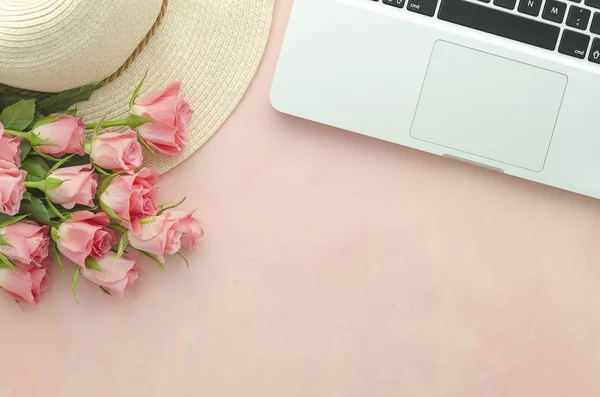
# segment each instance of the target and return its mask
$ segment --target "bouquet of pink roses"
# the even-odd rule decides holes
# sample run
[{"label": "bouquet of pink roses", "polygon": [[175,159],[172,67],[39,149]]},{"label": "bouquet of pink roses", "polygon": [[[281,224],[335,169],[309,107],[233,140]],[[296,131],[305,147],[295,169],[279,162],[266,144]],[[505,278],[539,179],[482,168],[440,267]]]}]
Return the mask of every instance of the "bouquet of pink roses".
[{"label": "bouquet of pink roses", "polygon": [[[185,148],[189,122],[193,112],[181,95],[179,82],[173,81],[163,90],[138,99],[141,83],[130,100],[130,116],[122,120],[110,120],[86,125],[71,107],[75,103],[86,100],[97,86],[90,86],[64,92],[41,101],[0,94],[0,235],[0,289],[15,299],[37,306],[41,293],[49,286],[48,267],[53,262],[63,270],[65,258],[77,265],[72,280],[73,295],[79,275],[95,284],[107,294],[122,297],[125,289],[137,279],[136,262],[130,251],[137,251],[163,267],[165,254],[178,255],[187,263],[180,250],[193,248],[204,233],[192,213],[175,210],[178,205],[156,205],[158,173],[142,166],[143,150],[175,157]],[[126,131],[101,133],[107,127],[124,127]]]}]

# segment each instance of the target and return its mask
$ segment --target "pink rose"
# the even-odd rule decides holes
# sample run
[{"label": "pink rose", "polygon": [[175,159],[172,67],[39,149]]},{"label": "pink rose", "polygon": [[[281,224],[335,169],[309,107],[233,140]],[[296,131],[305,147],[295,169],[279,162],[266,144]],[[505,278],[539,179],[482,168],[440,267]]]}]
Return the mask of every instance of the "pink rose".
[{"label": "pink rose", "polygon": [[4,132],[4,128],[1,122],[0,125],[0,159],[13,164],[18,168],[21,164],[20,157],[21,152],[20,148],[20,144],[22,139],[19,137],[14,137]]},{"label": "pink rose", "polygon": [[179,219],[169,216],[168,212],[159,216],[139,219],[134,226],[128,233],[129,243],[138,250],[147,252],[157,257],[160,262],[164,262],[164,253],[175,254],[180,250],[182,233],[179,227]]},{"label": "pink rose", "polygon": [[181,242],[181,247],[185,249],[190,249],[196,246],[203,235],[203,231],[198,221],[193,216],[193,212],[173,211],[168,211],[168,216],[177,219],[179,222],[179,229],[182,233]]},{"label": "pink rose", "polygon": [[0,288],[4,289],[4,292],[11,297],[21,302],[26,302],[35,307],[39,304],[40,294],[48,288],[50,281],[45,268],[34,268],[28,271],[18,270],[17,275],[10,268],[0,268]]},{"label": "pink rose", "polygon": [[65,182],[57,188],[48,190],[47,193],[52,202],[62,205],[65,209],[71,209],[78,204],[90,207],[94,206],[94,199],[98,183],[97,181],[98,177],[93,171],[91,164],[79,166],[75,166],[60,168],[50,174],[48,178],[57,179]]},{"label": "pink rose", "polygon": [[121,171],[127,171],[134,170],[140,167],[142,162],[142,149],[140,144],[137,139],[137,133],[130,129],[122,133],[106,133],[101,135],[95,139],[91,146],[91,157],[93,162],[97,165],[108,170]]},{"label": "pink rose", "polygon": [[100,195],[101,206],[110,208],[122,221],[123,226],[130,229],[133,221],[139,217],[148,216],[152,216],[157,213],[156,202],[156,184],[158,181],[158,172],[147,168],[144,168],[135,174],[121,175],[114,178],[110,183],[105,192]]},{"label": "pink rose", "polygon": [[43,153],[59,157],[68,154],[78,154],[82,156],[85,154],[84,149],[84,135],[86,126],[81,117],[75,117],[68,115],[63,115],[53,114],[48,117],[54,117],[59,116],[59,118],[49,123],[38,126],[33,129],[33,133],[43,140],[56,144],[56,146],[38,146],[37,149]]},{"label": "pink rose", "polygon": [[82,275],[91,282],[99,286],[103,287],[117,297],[123,297],[126,287],[132,284],[139,277],[135,268],[135,261],[124,255],[118,258],[114,252],[111,251],[97,261],[104,272],[92,270],[86,268],[82,269]]},{"label": "pink rose", "polygon": [[49,239],[48,234],[49,230],[49,226],[41,226],[33,222],[27,221],[20,221],[4,227],[0,231],[2,236],[10,246],[0,246],[0,252],[16,265],[26,270],[28,270],[35,266],[42,267],[45,263],[48,256]]},{"label": "pink rose", "polygon": [[110,222],[110,218],[104,213],[94,213],[87,211],[80,211],[72,214],[70,218],[60,224],[57,230],[57,246],[60,252],[72,261],[81,267],[85,267],[85,261],[88,256],[99,259],[112,248],[116,241],[114,232],[106,227]]},{"label": "pink rose", "polygon": [[23,196],[26,190],[24,184],[26,172],[21,170],[14,164],[4,160],[0,160],[0,212],[11,216],[18,213]]},{"label": "pink rose", "polygon": [[180,81],[170,81],[164,90],[155,92],[135,101],[135,103],[131,110],[133,114],[151,119],[154,122],[148,122],[138,127],[138,131],[145,142],[153,149],[162,154],[170,156],[176,156],[180,154],[187,144],[188,130],[188,123],[190,122],[193,112],[189,105],[180,95]]}]

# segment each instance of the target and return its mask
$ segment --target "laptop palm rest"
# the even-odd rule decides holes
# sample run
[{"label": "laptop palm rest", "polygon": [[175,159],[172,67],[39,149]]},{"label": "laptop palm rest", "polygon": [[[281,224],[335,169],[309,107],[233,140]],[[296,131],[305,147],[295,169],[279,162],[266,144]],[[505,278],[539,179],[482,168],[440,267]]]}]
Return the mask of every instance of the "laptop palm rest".
[{"label": "laptop palm rest", "polygon": [[483,158],[535,171],[542,171],[545,162],[567,84],[567,77],[562,74],[443,41],[437,41],[434,47],[411,130],[412,137]]}]

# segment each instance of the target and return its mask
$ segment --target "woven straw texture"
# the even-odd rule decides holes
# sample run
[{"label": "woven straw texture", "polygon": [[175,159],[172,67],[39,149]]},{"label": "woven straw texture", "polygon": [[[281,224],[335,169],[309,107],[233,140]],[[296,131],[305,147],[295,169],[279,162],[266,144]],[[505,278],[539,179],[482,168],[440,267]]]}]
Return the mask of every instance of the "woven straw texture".
[{"label": "woven straw texture", "polygon": [[[182,92],[195,112],[190,127],[189,145],[180,157],[172,158],[145,153],[145,165],[164,173],[199,149],[216,131],[233,111],[243,96],[255,74],[263,54],[270,30],[274,0],[169,0],[166,14],[156,33],[132,65],[119,78],[95,92],[90,100],[76,106],[86,122],[125,118],[128,113],[128,100],[147,69],[149,73],[140,95],[164,88],[168,80],[177,79],[182,81]],[[79,7],[68,7],[78,0],[54,0],[36,1],[35,13],[21,5],[32,1],[0,0],[0,47],[0,83],[41,91],[56,91],[91,82],[101,80],[117,70],[136,47],[155,21],[160,10],[161,0],[135,0],[137,10],[128,17],[141,22],[123,27],[122,23],[112,25],[111,9],[93,10],[98,15],[71,16]],[[64,38],[64,33],[74,35],[74,24],[86,34],[78,33],[78,37],[101,37],[95,49],[80,40],[68,40],[53,51],[46,50],[40,38],[58,36]],[[70,70],[70,59],[85,59],[85,66]],[[116,0],[120,6],[133,0]],[[116,11],[122,16],[124,10],[117,7]],[[115,0],[103,0],[114,4]]]}]

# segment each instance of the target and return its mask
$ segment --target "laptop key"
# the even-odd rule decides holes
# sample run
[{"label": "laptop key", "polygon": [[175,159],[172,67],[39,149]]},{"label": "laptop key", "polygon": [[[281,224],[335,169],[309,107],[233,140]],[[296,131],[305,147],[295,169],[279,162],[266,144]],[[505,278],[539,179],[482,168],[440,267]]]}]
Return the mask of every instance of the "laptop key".
[{"label": "laptop key", "polygon": [[600,34],[600,13],[598,12],[597,11],[594,15],[590,29],[591,32],[593,33]]},{"label": "laptop key", "polygon": [[494,5],[496,5],[500,7],[512,10],[515,8],[516,4],[516,0],[494,0]]},{"label": "laptop key", "polygon": [[461,0],[442,0],[438,15],[439,19],[499,36],[546,49],[555,50],[561,30],[558,26],[524,17],[487,6]]},{"label": "laptop key", "polygon": [[439,0],[409,0],[408,2],[407,9],[410,11],[429,16],[434,16],[438,1]]},{"label": "laptop key", "polygon": [[592,7],[600,9],[600,0],[585,0],[585,4]]},{"label": "laptop key", "polygon": [[600,38],[594,38],[590,52],[590,54],[588,60],[594,63],[599,64],[600,64]]},{"label": "laptop key", "polygon": [[567,55],[581,59],[585,58],[590,39],[590,36],[577,32],[569,30],[564,30],[562,38],[559,47],[559,52],[563,54]]},{"label": "laptop key", "polygon": [[520,0],[519,4],[518,11],[525,14],[533,16],[537,16],[539,15],[542,3],[542,0]]},{"label": "laptop key", "polygon": [[400,8],[403,8],[405,3],[405,0],[383,0],[383,3],[389,5]]},{"label": "laptop key", "polygon": [[565,13],[566,15],[567,4],[559,1],[553,0],[547,0],[544,9],[542,13],[542,18],[550,21],[558,23],[562,23],[564,19]]},{"label": "laptop key", "polygon": [[586,30],[588,25],[591,14],[590,10],[575,6],[571,6],[568,14],[566,23],[568,26],[583,30]]}]

